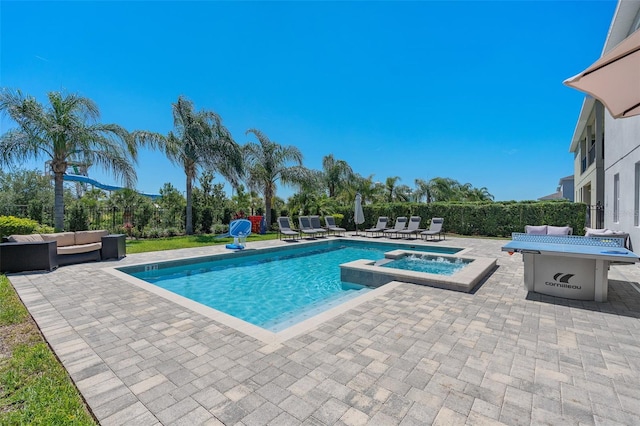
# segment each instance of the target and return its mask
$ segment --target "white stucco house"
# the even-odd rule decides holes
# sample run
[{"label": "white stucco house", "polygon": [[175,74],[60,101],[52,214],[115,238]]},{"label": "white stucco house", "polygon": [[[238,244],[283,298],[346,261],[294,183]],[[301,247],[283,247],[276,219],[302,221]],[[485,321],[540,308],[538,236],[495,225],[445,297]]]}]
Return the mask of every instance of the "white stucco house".
[{"label": "white stucco house", "polygon": [[[640,116],[618,119],[614,119],[600,102],[589,96],[585,96],[570,146],[570,152],[574,153],[574,181],[575,201],[594,206],[599,205],[604,216],[603,226],[610,229],[628,232],[634,245],[640,247]],[[640,28],[640,0],[619,0],[607,37],[603,50],[605,54],[628,36]],[[590,216],[591,222],[587,226],[596,227],[596,214]],[[640,70],[638,70],[638,79],[640,85]]]}]

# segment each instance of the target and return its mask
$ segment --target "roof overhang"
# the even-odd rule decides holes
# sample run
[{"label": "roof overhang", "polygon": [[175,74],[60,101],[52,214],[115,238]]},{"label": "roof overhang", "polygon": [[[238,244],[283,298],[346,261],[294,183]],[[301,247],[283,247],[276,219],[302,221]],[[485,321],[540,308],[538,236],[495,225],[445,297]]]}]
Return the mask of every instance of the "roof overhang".
[{"label": "roof overhang", "polygon": [[569,152],[575,152],[579,146],[580,138],[584,131],[587,124],[588,120],[594,109],[596,100],[590,96],[585,96],[576,126],[575,128],[570,147]]}]

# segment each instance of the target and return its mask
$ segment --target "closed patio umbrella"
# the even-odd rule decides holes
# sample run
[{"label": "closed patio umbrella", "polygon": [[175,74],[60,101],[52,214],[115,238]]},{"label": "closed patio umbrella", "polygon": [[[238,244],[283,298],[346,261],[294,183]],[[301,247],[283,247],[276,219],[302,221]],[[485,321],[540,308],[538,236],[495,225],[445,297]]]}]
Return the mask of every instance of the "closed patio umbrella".
[{"label": "closed patio umbrella", "polygon": [[577,89],[590,95],[602,102],[614,118],[622,118],[640,115],[640,30],[636,30],[633,34],[629,36],[581,73],[564,81],[565,85]]},{"label": "closed patio umbrella", "polygon": [[358,235],[358,224],[362,224],[365,220],[363,211],[362,206],[362,201],[361,196],[358,192],[355,197],[354,216],[354,221],[356,225],[356,234],[354,235]]}]

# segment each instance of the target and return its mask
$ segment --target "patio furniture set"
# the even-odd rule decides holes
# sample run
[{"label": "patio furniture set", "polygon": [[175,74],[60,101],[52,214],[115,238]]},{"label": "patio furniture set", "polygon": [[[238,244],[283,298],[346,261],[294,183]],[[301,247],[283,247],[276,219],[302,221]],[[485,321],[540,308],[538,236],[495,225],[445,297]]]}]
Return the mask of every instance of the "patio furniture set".
[{"label": "patio furniture set", "polygon": [[65,232],[46,234],[12,235],[3,239],[0,245],[0,273],[44,270],[51,271],[61,266],[78,263],[111,259],[120,259],[126,256],[125,234],[110,234],[105,230],[92,230],[88,231]]}]

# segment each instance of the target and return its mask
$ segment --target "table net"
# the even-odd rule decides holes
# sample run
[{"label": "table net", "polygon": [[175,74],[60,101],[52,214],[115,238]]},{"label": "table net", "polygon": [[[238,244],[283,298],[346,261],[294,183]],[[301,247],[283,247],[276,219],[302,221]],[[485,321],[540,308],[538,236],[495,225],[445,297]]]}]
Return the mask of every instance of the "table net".
[{"label": "table net", "polygon": [[588,237],[569,235],[558,236],[554,235],[538,235],[522,233],[512,233],[512,241],[519,241],[535,243],[552,244],[578,245],[583,246],[593,246],[606,247],[625,248],[625,239],[612,236],[606,236]]}]

